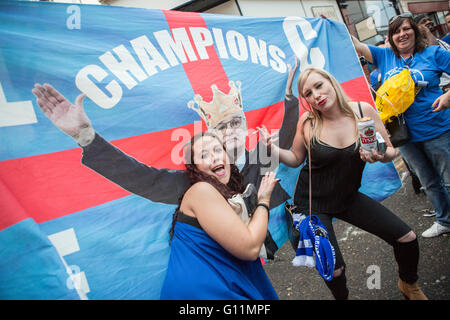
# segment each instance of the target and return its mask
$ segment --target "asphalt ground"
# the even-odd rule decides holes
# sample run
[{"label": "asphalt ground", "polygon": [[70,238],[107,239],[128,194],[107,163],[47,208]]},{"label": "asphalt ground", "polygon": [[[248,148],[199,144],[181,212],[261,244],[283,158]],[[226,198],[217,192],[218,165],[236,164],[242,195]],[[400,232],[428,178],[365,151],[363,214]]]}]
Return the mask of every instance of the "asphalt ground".
[{"label": "asphalt ground", "polygon": [[[397,266],[394,256],[392,247],[379,238],[341,220],[334,221],[334,227],[340,248],[346,263],[346,269],[347,285],[349,289],[349,300],[405,300],[397,286],[398,277]],[[416,194],[412,186],[411,180],[402,161],[398,159],[394,162],[400,175],[403,179],[403,187],[381,203],[396,214],[412,228],[418,237],[420,252],[418,284],[430,300],[450,300],[450,234],[446,234],[433,238],[422,238],[420,234],[434,223],[435,217],[429,217],[425,216],[432,208],[424,193]],[[315,268],[301,267],[294,267],[291,262],[294,257],[295,253],[289,241],[277,253],[274,260],[267,261],[264,266],[265,270],[281,300],[333,300],[333,297]]]}]

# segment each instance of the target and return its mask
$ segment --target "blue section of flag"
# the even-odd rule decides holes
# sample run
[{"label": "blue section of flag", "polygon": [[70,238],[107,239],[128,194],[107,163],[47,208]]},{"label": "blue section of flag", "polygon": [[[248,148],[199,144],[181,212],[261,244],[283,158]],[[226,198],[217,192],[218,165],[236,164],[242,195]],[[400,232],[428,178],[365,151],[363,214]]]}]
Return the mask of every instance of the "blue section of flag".
[{"label": "blue section of flag", "polygon": [[31,299],[35,300],[46,299],[79,299],[78,294],[67,287],[68,274],[56,250],[40,227],[34,220],[30,218],[16,224],[0,232],[0,300],[19,299]]},{"label": "blue section of flag", "polygon": [[45,234],[50,235],[72,228],[77,238],[80,250],[63,257],[69,265],[79,266],[80,271],[85,273],[90,290],[87,294],[87,299],[159,299],[160,290],[167,266],[170,251],[169,240],[169,232],[172,221],[172,215],[175,210],[176,206],[158,204],[134,195],[126,197],[92,208],[57,219],[43,223],[39,226]]},{"label": "blue section of flag", "polygon": [[363,172],[363,178],[362,176],[361,186],[359,191],[374,199],[381,202],[401,188],[402,184],[401,180],[395,167],[392,162],[386,163],[376,162],[374,163],[367,163]]}]

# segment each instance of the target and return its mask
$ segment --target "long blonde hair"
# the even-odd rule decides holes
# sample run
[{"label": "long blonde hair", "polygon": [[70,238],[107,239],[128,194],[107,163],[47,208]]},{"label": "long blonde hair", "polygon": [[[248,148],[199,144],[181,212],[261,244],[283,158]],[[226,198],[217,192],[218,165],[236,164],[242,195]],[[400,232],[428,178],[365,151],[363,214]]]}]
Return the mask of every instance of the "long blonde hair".
[{"label": "long blonde hair", "polygon": [[[359,136],[359,135],[356,123],[357,119],[357,115],[353,111],[349,103],[351,100],[347,96],[340,85],[334,77],[328,72],[322,69],[311,67],[302,72],[298,80],[298,90],[300,97],[305,99],[299,99],[302,106],[309,113],[309,117],[313,122],[311,123],[312,131],[311,141],[314,142],[321,143],[319,138],[321,131],[323,127],[323,120],[321,116],[321,112],[315,109],[308,103],[303,95],[303,88],[306,81],[311,73],[316,73],[322,76],[326,79],[329,80],[336,93],[339,109],[346,115],[355,118],[355,138]],[[356,139],[356,147],[360,146],[359,145],[359,139]],[[306,107],[303,100],[305,100],[307,105]]]}]

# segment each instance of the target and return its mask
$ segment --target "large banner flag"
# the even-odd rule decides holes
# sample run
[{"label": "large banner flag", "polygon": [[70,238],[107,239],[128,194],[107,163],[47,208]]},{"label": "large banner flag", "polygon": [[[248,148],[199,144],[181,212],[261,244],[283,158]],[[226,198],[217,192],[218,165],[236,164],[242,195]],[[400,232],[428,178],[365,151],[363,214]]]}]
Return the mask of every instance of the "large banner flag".
[{"label": "large banner flag", "polygon": [[[298,58],[300,72],[311,66],[326,69],[334,75],[352,100],[373,102],[367,83],[345,26],[341,23],[322,18],[285,17],[255,18],[93,5],[72,5],[55,3],[4,1],[0,3],[0,299],[158,299],[170,252],[169,232],[182,185],[177,182],[183,170],[182,149],[194,132],[205,130],[215,119],[203,109],[222,106],[209,104],[214,99],[227,99],[243,107],[247,129],[245,142],[247,153],[257,148],[259,136],[256,128],[265,125],[269,130],[293,137],[301,107],[288,108],[284,101],[289,67]],[[53,123],[38,105],[32,91],[36,83],[49,84],[62,94],[51,103],[64,104],[64,99],[79,105],[85,93],[84,111],[96,134],[87,145],[83,144],[84,130],[89,124],[81,122],[81,133],[70,136],[56,127],[62,114],[51,114]],[[395,167],[390,163],[367,165],[361,191],[381,201],[401,186]],[[270,216],[269,230],[279,248],[287,241],[286,228],[281,203]],[[280,165],[276,167],[284,191],[292,196],[299,170]],[[77,112],[73,119],[75,126],[83,114]],[[298,95],[294,80],[293,93]],[[229,122],[231,129],[238,124]]]}]

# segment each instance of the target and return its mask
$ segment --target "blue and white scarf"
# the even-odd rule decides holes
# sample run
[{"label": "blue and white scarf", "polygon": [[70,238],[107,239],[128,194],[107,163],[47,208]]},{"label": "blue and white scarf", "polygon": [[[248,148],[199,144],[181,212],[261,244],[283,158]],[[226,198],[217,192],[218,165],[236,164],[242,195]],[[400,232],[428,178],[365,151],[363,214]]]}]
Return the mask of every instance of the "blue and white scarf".
[{"label": "blue and white scarf", "polygon": [[[317,216],[311,214],[311,219],[307,216],[300,214],[293,214],[294,226],[300,231],[300,238],[295,257],[292,262],[294,266],[303,266],[312,267],[316,266],[317,270],[324,280],[328,281],[332,281],[335,262],[335,251],[328,238],[328,233],[325,227]],[[315,259],[314,261],[313,254],[315,252]]]}]

